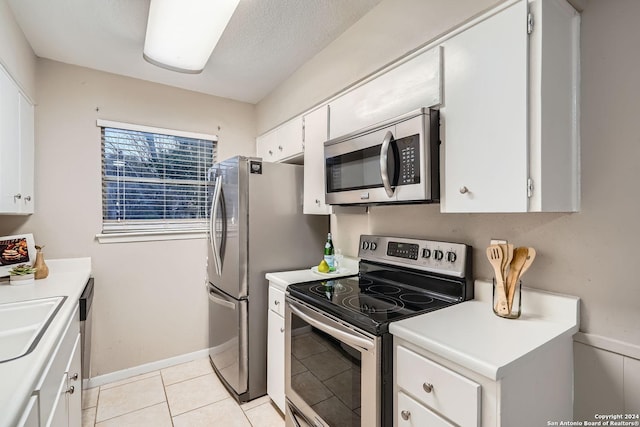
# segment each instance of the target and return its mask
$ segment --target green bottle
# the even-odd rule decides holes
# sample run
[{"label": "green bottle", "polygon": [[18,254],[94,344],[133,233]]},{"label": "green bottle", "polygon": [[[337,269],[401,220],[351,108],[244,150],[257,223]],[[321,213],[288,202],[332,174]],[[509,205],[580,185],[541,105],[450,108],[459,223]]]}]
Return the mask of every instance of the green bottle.
[{"label": "green bottle", "polygon": [[335,266],[334,257],[334,246],[332,240],[331,233],[328,233],[327,241],[324,248],[324,259],[326,263],[327,263],[329,267],[329,271],[332,272],[336,270]]}]

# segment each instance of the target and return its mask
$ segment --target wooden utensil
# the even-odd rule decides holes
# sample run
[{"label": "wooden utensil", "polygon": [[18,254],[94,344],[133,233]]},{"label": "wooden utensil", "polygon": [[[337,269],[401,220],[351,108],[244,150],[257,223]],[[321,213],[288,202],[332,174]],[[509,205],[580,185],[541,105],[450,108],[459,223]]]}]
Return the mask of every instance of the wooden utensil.
[{"label": "wooden utensil", "polygon": [[536,252],[534,248],[530,247],[526,249],[528,249],[528,255],[527,259],[524,264],[520,273],[520,278],[527,271],[533,262],[536,256]]},{"label": "wooden utensil", "polygon": [[503,271],[502,268],[502,264],[504,257],[501,246],[495,245],[490,245],[486,251],[487,257],[494,270],[496,284],[495,289],[497,297],[496,309],[498,314],[503,315],[508,315],[509,311],[507,299],[505,291]]},{"label": "wooden utensil", "polygon": [[[502,270],[503,272],[503,277],[506,280],[509,267],[514,255],[514,248],[513,244],[507,244],[503,245],[500,246],[505,246],[501,249],[503,249],[504,259],[502,264],[503,264]],[[506,290],[506,284],[507,282],[505,280],[505,292]]]},{"label": "wooden utensil", "polygon": [[510,264],[505,286],[509,311],[511,312],[518,281],[522,273],[522,270],[529,257],[527,247],[519,247],[514,250],[513,258]]}]

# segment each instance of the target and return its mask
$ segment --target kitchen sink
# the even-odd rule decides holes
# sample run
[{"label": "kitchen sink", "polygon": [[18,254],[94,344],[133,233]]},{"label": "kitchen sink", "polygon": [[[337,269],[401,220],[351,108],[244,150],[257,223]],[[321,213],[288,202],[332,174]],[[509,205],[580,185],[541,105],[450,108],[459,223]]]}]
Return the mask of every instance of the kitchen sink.
[{"label": "kitchen sink", "polygon": [[49,325],[67,297],[60,296],[47,298],[0,304],[0,363],[5,362],[19,358],[31,352],[37,345]]}]

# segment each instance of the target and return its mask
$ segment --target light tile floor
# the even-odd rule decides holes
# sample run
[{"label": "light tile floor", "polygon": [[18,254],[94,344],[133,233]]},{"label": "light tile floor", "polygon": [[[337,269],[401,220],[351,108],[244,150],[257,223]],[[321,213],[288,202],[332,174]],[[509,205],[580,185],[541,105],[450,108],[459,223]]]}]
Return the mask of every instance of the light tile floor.
[{"label": "light tile floor", "polygon": [[246,427],[284,427],[285,423],[281,414],[273,405],[267,396],[240,405],[232,398],[211,368],[208,357],[116,382],[83,391],[83,400],[82,423],[83,427],[195,427],[203,426]]}]

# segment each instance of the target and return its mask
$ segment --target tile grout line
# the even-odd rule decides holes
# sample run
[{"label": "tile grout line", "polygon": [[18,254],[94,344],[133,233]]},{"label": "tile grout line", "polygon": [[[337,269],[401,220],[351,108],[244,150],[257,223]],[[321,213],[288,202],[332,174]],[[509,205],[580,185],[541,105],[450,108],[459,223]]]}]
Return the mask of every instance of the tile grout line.
[{"label": "tile grout line", "polygon": [[164,378],[162,374],[162,371],[160,369],[159,373],[163,388],[163,392],[165,396],[165,403],[166,403],[169,414],[169,420],[171,423],[171,427],[175,427],[171,409],[168,397]]}]

